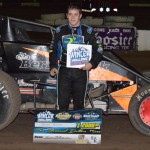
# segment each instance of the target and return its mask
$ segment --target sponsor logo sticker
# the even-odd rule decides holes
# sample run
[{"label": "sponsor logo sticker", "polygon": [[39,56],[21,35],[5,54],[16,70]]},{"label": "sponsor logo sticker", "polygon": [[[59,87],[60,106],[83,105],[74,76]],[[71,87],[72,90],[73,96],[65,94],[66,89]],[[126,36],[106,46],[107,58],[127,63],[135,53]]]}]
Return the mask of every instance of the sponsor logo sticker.
[{"label": "sponsor logo sticker", "polygon": [[75,113],[73,116],[74,119],[76,120],[80,120],[82,117],[83,116],[78,113]]},{"label": "sponsor logo sticker", "polygon": [[66,112],[61,112],[63,113],[58,113],[56,116],[57,119],[60,120],[69,120],[71,116],[70,114]]},{"label": "sponsor logo sticker", "polygon": [[37,121],[40,122],[52,122],[52,121],[54,118],[54,114],[49,111],[44,111],[46,112],[41,112],[38,114],[37,115]]},{"label": "sponsor logo sticker", "polygon": [[92,112],[88,112],[90,113],[86,113],[82,116],[87,120],[95,120],[99,118],[99,114]]}]

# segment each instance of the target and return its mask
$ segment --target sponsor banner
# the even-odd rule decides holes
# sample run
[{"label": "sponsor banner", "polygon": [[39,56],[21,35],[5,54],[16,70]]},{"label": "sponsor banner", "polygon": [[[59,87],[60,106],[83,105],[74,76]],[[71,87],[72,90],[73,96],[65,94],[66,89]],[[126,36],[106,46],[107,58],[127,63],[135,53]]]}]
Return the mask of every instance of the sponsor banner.
[{"label": "sponsor banner", "polygon": [[35,120],[33,136],[33,142],[46,143],[57,143],[78,144],[100,144],[101,142],[101,134],[102,118],[102,114],[101,110],[84,110],[72,111],[60,112],[57,110],[37,110],[35,114]]},{"label": "sponsor banner", "polygon": [[134,27],[98,27],[94,28],[94,30],[96,33],[97,42],[102,43],[103,45],[104,50],[120,50],[118,51],[134,50],[136,47],[136,28]]}]

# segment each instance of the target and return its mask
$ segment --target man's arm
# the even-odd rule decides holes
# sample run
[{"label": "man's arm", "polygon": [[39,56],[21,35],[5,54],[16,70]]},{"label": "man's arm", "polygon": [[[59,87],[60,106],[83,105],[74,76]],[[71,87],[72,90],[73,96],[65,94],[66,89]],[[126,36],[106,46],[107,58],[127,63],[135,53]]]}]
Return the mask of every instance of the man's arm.
[{"label": "man's arm", "polygon": [[57,70],[58,64],[58,57],[57,59],[58,55],[58,47],[59,37],[59,33],[55,32],[54,38],[52,39],[50,47],[49,59],[50,65],[50,70],[53,70],[51,69],[56,68]]}]

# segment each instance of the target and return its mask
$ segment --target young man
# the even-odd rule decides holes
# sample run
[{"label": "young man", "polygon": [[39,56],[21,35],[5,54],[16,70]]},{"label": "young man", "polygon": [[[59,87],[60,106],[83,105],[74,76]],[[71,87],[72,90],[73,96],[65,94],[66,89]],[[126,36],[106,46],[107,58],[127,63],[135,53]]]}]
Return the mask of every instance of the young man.
[{"label": "young man", "polygon": [[[61,26],[56,28],[56,32],[54,36],[54,39],[51,46],[52,51],[50,54],[50,75],[53,76],[57,75],[57,86],[58,106],[60,111],[67,111],[69,107],[69,105],[71,98],[73,98],[74,110],[77,110],[84,109],[84,99],[86,92],[88,77],[88,72],[89,70],[97,67],[102,58],[102,54],[97,51],[100,45],[98,45],[96,41],[95,34],[92,28],[81,23],[82,13],[82,11],[79,5],[75,4],[70,4],[68,7],[67,12],[68,24]],[[66,67],[67,45],[68,43],[75,44],[83,44],[92,45],[92,57],[90,61],[86,63],[85,64],[82,68],[68,68]],[[60,62],[59,69],[57,64],[58,60],[58,57],[59,53],[61,55],[60,58]],[[58,48],[58,43],[62,49],[60,53],[58,49]]]}]

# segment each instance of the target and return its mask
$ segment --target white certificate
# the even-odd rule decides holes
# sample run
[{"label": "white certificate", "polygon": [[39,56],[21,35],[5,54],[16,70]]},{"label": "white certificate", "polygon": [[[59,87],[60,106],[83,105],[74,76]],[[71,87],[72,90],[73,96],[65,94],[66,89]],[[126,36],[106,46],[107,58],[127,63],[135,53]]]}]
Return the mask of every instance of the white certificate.
[{"label": "white certificate", "polygon": [[83,67],[85,62],[89,62],[91,60],[92,52],[92,45],[76,44],[67,44],[67,62],[66,66],[67,65],[66,67],[71,68],[79,68]]}]

